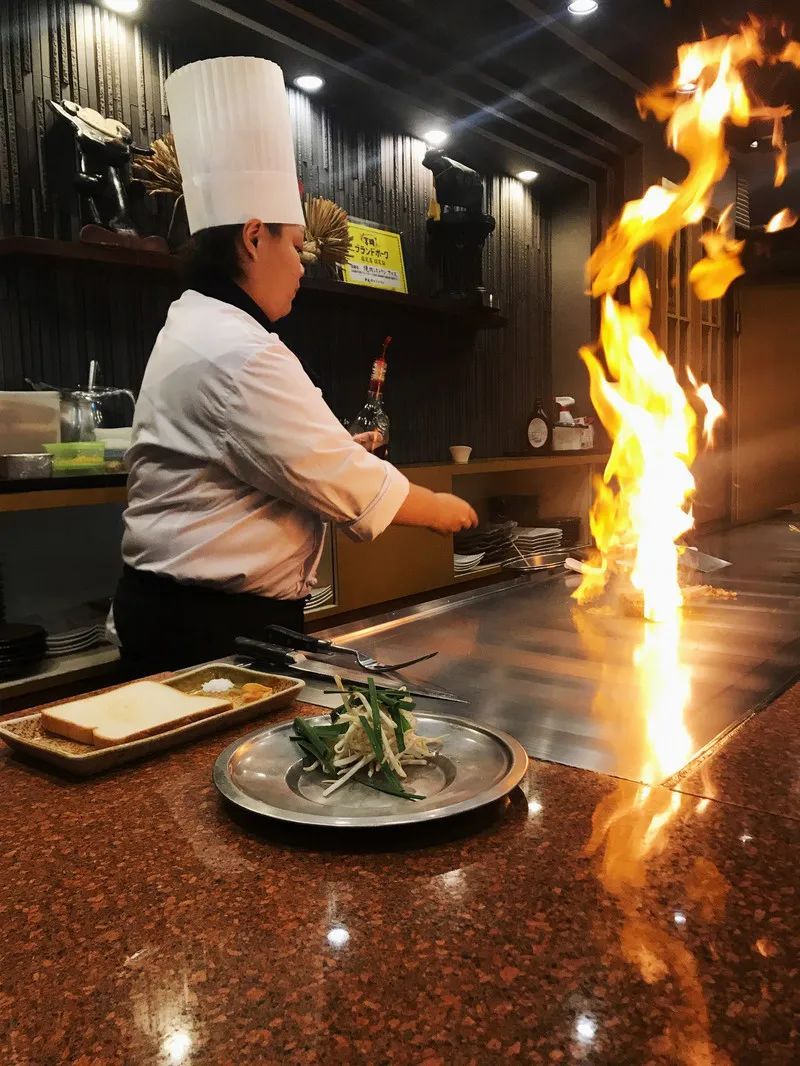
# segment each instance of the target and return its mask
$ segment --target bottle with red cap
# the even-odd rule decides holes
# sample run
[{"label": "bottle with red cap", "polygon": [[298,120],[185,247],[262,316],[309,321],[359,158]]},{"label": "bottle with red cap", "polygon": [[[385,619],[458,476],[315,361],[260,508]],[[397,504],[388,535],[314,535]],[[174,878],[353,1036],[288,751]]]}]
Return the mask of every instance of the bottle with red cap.
[{"label": "bottle with red cap", "polygon": [[389,419],[383,406],[383,393],[387,369],[386,353],[392,338],[388,335],[384,340],[381,351],[373,364],[367,399],[365,403],[348,427],[352,436],[357,437],[378,456],[384,458],[388,455],[389,429]]}]

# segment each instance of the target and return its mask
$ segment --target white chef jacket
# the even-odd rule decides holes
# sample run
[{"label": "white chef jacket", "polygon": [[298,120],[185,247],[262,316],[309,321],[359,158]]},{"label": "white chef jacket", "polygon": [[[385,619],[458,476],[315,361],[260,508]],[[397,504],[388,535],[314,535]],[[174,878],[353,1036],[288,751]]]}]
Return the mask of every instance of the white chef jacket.
[{"label": "white chef jacket", "polygon": [[340,524],[355,540],[373,540],[390,524],[408,494],[408,481],[400,472],[356,443],[335,417],[293,353],[245,310],[189,289],[171,307],[147,365],[135,413],[131,447],[126,457],[129,472],[128,505],[124,518],[123,559],[130,567],[234,592],[248,592],[279,599],[302,599],[313,587],[324,540],[324,519]]}]

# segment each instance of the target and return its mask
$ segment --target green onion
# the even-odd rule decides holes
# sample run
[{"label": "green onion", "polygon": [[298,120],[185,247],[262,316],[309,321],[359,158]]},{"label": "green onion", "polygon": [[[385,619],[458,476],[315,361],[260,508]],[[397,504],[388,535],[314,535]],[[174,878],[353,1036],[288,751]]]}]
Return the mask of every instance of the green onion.
[{"label": "green onion", "polygon": [[396,787],[388,783],[381,780],[379,775],[376,775],[371,778],[363,771],[355,775],[353,779],[359,783],[378,791],[414,801],[423,799],[424,797],[409,792],[403,789],[402,786]]},{"label": "green onion", "polygon": [[314,727],[302,718],[295,718],[293,727],[298,736],[304,740],[312,750],[317,759],[328,773],[335,773],[328,747],[318,735]]},{"label": "green onion", "polygon": [[372,711],[372,722],[377,744],[376,745],[376,753],[379,764],[383,763],[385,756],[383,746],[382,727],[380,713],[380,707],[377,692],[377,688],[373,679],[370,677],[368,685],[368,696]]}]

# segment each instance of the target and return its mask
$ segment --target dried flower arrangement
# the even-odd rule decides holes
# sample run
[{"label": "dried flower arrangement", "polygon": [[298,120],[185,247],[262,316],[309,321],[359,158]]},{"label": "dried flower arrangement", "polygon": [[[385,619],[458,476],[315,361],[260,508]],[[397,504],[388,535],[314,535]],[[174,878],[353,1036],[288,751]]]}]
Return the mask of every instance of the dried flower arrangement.
[{"label": "dried flower arrangement", "polygon": [[[347,260],[350,249],[347,214],[331,200],[320,197],[307,197],[304,204],[306,230],[302,259],[305,264],[319,262],[331,269]],[[144,186],[149,196],[166,195],[175,197],[175,209],[183,198],[181,174],[173,134],[168,132],[164,137],[156,139],[152,144],[154,154],[138,162],[135,167],[135,176]],[[174,209],[169,228],[171,232],[175,215]]]}]

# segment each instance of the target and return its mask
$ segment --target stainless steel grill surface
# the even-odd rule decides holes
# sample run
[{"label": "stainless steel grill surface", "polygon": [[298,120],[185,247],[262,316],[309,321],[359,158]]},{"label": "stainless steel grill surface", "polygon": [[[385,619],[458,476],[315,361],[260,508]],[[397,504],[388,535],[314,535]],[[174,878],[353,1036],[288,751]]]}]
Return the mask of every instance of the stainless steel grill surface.
[{"label": "stainless steel grill surface", "polygon": [[[570,594],[577,583],[576,575],[528,575],[477,593],[465,593],[348,627],[334,629],[325,634],[389,661],[410,657],[422,650],[439,649],[438,657],[409,671],[409,676],[442,686],[472,701],[458,712],[513,734],[531,756],[652,783],[670,777],[713,741],[800,676],[800,535],[789,528],[793,517],[787,513],[779,518],[703,538],[699,547],[734,563],[711,577],[710,584],[737,592],[736,600],[704,599],[684,615],[679,656],[690,677],[690,694],[684,708],[672,691],[679,677],[662,679],[661,692],[642,689],[642,671],[634,659],[645,635],[645,622],[576,608]],[[653,737],[660,731],[660,760],[649,758]]]}]

